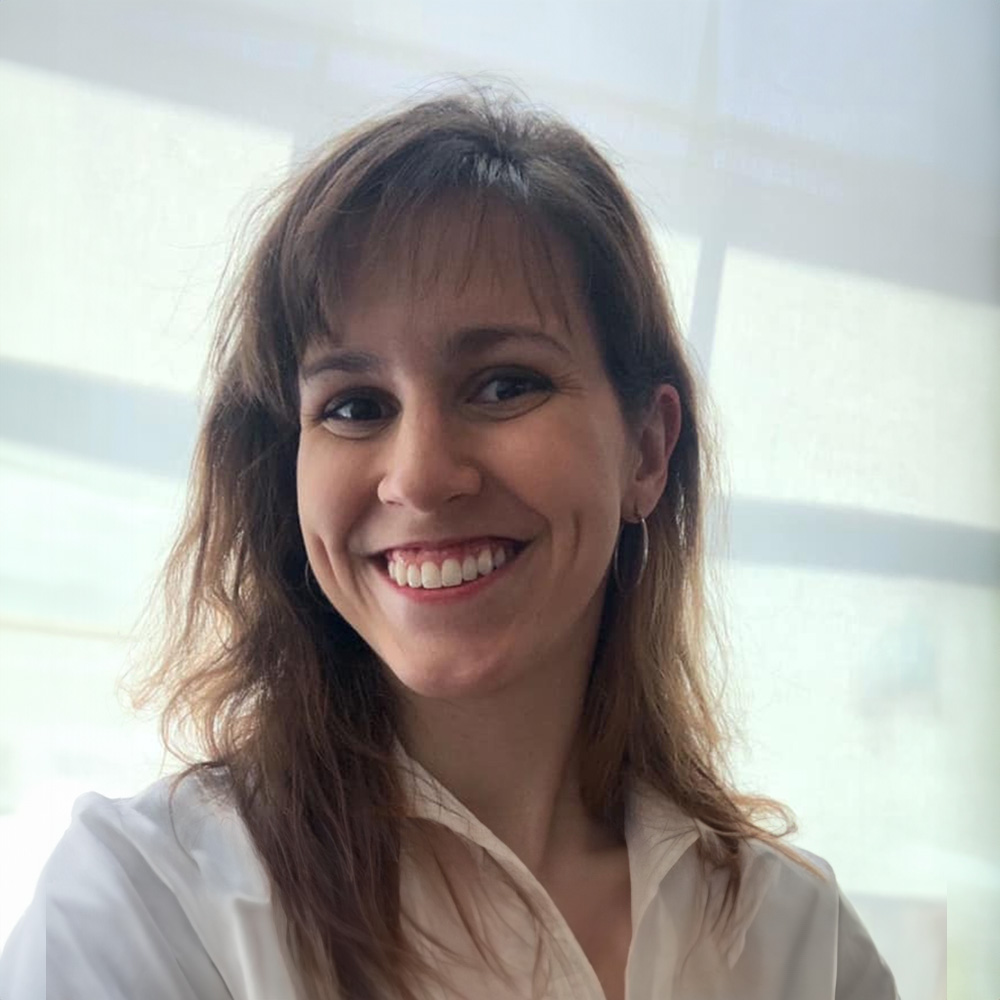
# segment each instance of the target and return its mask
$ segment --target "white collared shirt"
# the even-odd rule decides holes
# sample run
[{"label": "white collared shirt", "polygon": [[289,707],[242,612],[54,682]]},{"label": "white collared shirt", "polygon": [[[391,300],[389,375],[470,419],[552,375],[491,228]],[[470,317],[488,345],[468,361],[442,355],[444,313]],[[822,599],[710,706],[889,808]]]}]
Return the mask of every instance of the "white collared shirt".
[{"label": "white collared shirt", "polygon": [[[5,1000],[307,1000],[285,942],[285,924],[245,827],[234,808],[208,793],[198,779],[185,779],[169,804],[169,782],[162,780],[134,798],[113,801],[92,793],[76,801],[71,825],[46,865],[33,901],[12,934],[0,960],[0,996]],[[721,929],[715,922],[724,879],[706,876],[695,850],[699,827],[663,797],[639,790],[631,796],[626,825],[633,931],[626,973],[626,1000],[898,1000],[892,977],[825,863],[810,855],[810,860],[829,874],[822,880],[761,842],[746,844],[744,881],[733,917]],[[475,857],[496,862],[534,905],[545,923],[551,955],[546,1000],[604,1000],[600,983],[585,954],[548,894],[516,856],[418,764],[406,761],[413,813],[447,827],[468,841]],[[526,998],[538,939],[523,903],[513,891],[496,899],[502,958],[513,983],[506,987],[473,961],[450,969],[452,989],[432,993],[435,1000]],[[401,905],[422,920],[435,920],[434,895],[405,854],[401,867]],[[448,921],[441,914],[434,931],[446,938]]]}]

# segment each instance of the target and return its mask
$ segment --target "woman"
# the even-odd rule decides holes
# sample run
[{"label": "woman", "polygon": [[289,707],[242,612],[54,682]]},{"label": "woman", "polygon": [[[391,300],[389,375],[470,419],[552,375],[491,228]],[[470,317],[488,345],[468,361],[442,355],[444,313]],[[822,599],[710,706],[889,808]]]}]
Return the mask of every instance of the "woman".
[{"label": "woman", "polygon": [[3,960],[2,996],[107,998],[486,997],[882,1000],[896,996],[891,977],[824,863],[795,853],[761,823],[781,807],[738,795],[724,777],[718,709],[706,683],[702,583],[703,442],[693,381],[647,235],[632,202],[606,160],[571,127],[513,104],[477,94],[428,101],[349,133],[282,192],[234,295],[215,353],[216,377],[198,448],[189,520],[167,568],[167,642],[145,696],[166,692],[165,732],[194,734],[201,754],[183,776],[124,802],[84,797]]}]

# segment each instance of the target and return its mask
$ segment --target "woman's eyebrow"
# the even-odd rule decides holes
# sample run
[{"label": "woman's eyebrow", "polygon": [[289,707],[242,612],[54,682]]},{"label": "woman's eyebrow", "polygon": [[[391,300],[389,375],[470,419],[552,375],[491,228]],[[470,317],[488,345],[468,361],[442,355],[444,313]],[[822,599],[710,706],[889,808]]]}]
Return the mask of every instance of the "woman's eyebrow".
[{"label": "woman's eyebrow", "polygon": [[523,341],[537,343],[556,351],[568,357],[573,357],[570,348],[563,341],[541,329],[531,326],[504,325],[500,326],[479,326],[462,329],[451,336],[446,343],[444,353],[450,357],[457,357],[480,353],[505,343],[513,341]]},{"label": "woman's eyebrow", "polygon": [[300,373],[300,381],[306,382],[322,373],[336,371],[352,374],[366,374],[379,371],[384,367],[384,361],[378,356],[368,352],[344,349],[336,349],[323,354],[302,366]]},{"label": "woman's eyebrow", "polygon": [[[447,359],[461,358],[481,353],[505,343],[516,341],[536,343],[555,350],[568,357],[572,356],[569,347],[555,336],[535,327],[506,325],[502,326],[478,326],[461,329],[450,336],[445,343],[442,352]],[[301,367],[300,381],[304,383],[325,372],[341,372],[349,374],[368,374],[380,372],[386,367],[385,361],[379,356],[370,352],[336,348],[323,353]]]}]

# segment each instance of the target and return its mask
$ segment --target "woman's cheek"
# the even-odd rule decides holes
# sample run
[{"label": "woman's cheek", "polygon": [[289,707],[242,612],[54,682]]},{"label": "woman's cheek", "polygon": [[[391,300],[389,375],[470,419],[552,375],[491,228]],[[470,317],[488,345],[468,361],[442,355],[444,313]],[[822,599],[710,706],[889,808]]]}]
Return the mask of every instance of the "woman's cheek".
[{"label": "woman's cheek", "polygon": [[331,519],[342,506],[338,493],[338,480],[343,482],[343,477],[337,475],[335,456],[330,455],[326,443],[313,437],[304,437],[300,444],[297,465],[297,497],[300,523],[304,535],[317,535],[324,539],[329,535]]}]

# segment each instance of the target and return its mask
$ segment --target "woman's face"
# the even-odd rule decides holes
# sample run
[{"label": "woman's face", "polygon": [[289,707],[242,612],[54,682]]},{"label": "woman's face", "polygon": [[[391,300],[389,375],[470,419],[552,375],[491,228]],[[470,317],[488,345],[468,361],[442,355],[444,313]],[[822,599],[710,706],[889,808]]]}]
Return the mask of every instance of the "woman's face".
[{"label": "woman's face", "polygon": [[300,370],[301,428],[297,468],[298,514],[311,567],[327,598],[406,688],[423,696],[453,698],[490,694],[538,670],[570,670],[590,664],[610,562],[622,513],[631,518],[636,499],[630,491],[638,457],[600,358],[594,326],[578,289],[567,247],[553,237],[548,258],[523,239],[512,216],[495,209],[471,243],[460,215],[442,217],[435,238],[399,251],[399,267],[388,262],[354,281],[336,337],[310,348]]}]

